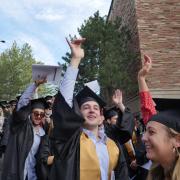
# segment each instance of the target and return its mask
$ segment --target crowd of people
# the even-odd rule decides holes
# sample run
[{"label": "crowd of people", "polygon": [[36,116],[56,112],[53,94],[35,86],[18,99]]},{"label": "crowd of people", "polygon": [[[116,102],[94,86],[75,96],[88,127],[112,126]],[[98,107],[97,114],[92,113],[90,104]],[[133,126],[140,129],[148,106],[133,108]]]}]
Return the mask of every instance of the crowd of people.
[{"label": "crowd of people", "polygon": [[74,90],[78,72],[79,65],[84,56],[84,51],[81,46],[85,39],[66,40],[71,50],[71,61],[60,84],[58,93],[54,96],[48,96],[44,98],[32,99],[36,90],[41,84],[46,83],[46,78],[38,80],[31,84],[17,100],[13,100],[8,104],[4,102],[0,102],[0,155],[3,159],[2,176],[2,180],[128,180],[132,179],[137,180],[180,180],[180,108],[179,104],[173,105],[169,104],[166,108],[158,112],[146,82],[146,77],[152,68],[152,59],[145,54],[142,66],[138,74],[139,94],[142,118],[134,116],[130,109],[123,104],[123,97],[120,89],[116,89],[112,97],[113,106],[109,106],[104,99],[103,99],[87,86],[86,86],[74,96]]}]

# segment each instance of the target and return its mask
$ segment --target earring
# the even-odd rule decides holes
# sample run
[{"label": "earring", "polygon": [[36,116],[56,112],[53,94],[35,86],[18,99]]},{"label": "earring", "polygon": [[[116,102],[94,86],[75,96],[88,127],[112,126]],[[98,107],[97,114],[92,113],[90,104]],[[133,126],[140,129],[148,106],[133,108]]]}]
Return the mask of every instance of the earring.
[{"label": "earring", "polygon": [[177,147],[175,148],[176,150],[176,152],[179,157],[180,155],[180,153]]},{"label": "earring", "polygon": [[177,152],[176,151],[176,148],[174,146],[173,148],[173,153]]},{"label": "earring", "polygon": [[173,153],[176,153],[177,156],[180,156],[180,152],[179,152],[177,147],[173,147]]}]

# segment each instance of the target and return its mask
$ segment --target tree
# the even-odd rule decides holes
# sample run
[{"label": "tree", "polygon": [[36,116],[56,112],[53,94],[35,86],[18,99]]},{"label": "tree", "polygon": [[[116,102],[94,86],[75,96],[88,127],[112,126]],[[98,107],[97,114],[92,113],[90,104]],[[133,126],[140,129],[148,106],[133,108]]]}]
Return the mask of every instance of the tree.
[{"label": "tree", "polygon": [[7,100],[9,100],[15,97],[16,97],[17,94],[22,93],[27,86],[31,81],[32,75],[32,64],[39,63],[41,62],[36,62],[36,61],[33,57],[31,47],[27,43],[22,46],[23,47],[19,48],[16,42],[14,42],[11,48],[4,51],[0,56],[0,82],[1,86],[0,87],[0,99]]},{"label": "tree", "polygon": [[[82,61],[80,65],[80,69],[76,91],[78,91],[82,88],[83,84],[96,79],[100,82],[102,94],[107,101],[110,102],[110,98],[113,90],[116,88],[120,88],[126,92],[126,94],[131,94],[137,91],[137,85],[133,81],[134,72],[132,72],[131,68],[135,58],[135,55],[130,52],[128,46],[128,42],[131,37],[128,28],[122,25],[122,22],[120,18],[118,18],[113,22],[108,22],[105,17],[100,17],[99,12],[96,13],[82,24],[78,31],[81,36],[86,38],[86,42],[84,43],[83,47],[85,51],[85,57]],[[64,68],[66,68],[70,61],[70,54],[66,52],[66,56],[62,58],[65,60]]]}]

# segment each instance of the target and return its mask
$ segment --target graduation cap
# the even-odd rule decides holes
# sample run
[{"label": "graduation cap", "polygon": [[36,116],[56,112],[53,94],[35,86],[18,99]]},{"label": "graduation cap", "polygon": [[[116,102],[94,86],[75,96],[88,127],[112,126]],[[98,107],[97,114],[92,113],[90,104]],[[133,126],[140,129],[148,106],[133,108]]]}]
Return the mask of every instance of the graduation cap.
[{"label": "graduation cap", "polygon": [[0,107],[5,108],[5,106],[3,102],[5,101],[0,101]]},{"label": "graduation cap", "polygon": [[11,106],[14,105],[18,104],[17,103],[17,100],[13,99],[14,100],[10,100],[9,103]]},{"label": "graduation cap", "polygon": [[156,107],[158,111],[159,109],[159,113],[151,117],[150,121],[155,121],[160,123],[170,128],[171,128],[179,133],[180,133],[180,99],[155,99]]},{"label": "graduation cap", "polygon": [[160,98],[153,98],[154,101],[156,105],[156,110],[161,111],[167,110],[170,109],[177,109],[175,108],[180,107],[180,99],[174,99]]},{"label": "graduation cap", "polygon": [[17,95],[16,98],[18,102],[19,100],[21,96],[22,95]]},{"label": "graduation cap", "polygon": [[7,101],[0,101],[0,104],[2,108],[6,108],[10,106],[9,105]]},{"label": "graduation cap", "polygon": [[174,109],[170,110],[162,111],[155,115],[151,117],[150,121],[155,121],[160,123],[170,128],[171,128],[177,132],[180,133],[180,109]]},{"label": "graduation cap", "polygon": [[45,98],[46,101],[51,100],[52,100],[52,97],[54,96],[49,95],[48,94]]},{"label": "graduation cap", "polygon": [[42,109],[46,109],[48,105],[47,104],[44,98],[37,98],[39,99],[35,99],[31,100],[31,109],[37,109],[35,108]]},{"label": "graduation cap", "polygon": [[105,119],[109,119],[114,116],[118,115],[117,109],[116,106],[111,107],[107,108],[104,110],[104,115]]},{"label": "graduation cap", "polygon": [[76,96],[77,104],[78,102],[79,107],[86,102],[90,101],[94,101],[98,103],[101,108],[103,108],[106,104],[101,98],[100,96],[99,96],[95,93],[87,86],[85,86]]}]

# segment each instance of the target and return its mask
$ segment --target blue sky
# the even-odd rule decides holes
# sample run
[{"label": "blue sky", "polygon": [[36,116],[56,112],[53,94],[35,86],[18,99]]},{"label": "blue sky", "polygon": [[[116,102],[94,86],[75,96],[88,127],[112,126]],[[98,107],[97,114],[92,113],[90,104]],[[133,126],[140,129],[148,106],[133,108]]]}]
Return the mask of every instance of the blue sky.
[{"label": "blue sky", "polygon": [[13,40],[17,42],[19,46],[26,42],[30,44],[32,48],[34,57],[38,60],[43,62],[46,64],[56,65],[58,61],[62,62],[62,57],[69,49],[66,43],[65,38],[70,34],[77,34],[77,28],[81,26],[85,19],[86,19],[99,9],[101,15],[107,15],[111,4],[111,0],[1,0],[0,13],[0,40],[5,40],[7,43],[0,43],[0,52],[4,51],[7,48],[11,47]]}]

